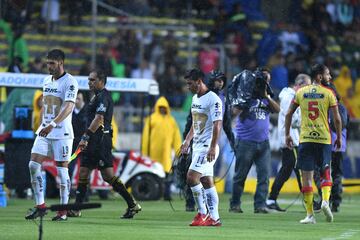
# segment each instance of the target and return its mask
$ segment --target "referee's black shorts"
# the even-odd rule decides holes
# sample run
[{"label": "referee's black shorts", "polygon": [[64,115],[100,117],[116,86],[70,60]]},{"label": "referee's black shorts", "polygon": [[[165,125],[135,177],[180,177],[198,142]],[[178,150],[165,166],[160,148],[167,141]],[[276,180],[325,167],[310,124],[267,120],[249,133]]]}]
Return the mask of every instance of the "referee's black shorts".
[{"label": "referee's black shorts", "polygon": [[112,148],[112,137],[110,133],[103,133],[99,134],[97,133],[90,137],[87,148],[83,152],[81,160],[81,166],[91,169],[96,169],[94,168],[103,169],[113,167],[112,154],[111,152]]}]

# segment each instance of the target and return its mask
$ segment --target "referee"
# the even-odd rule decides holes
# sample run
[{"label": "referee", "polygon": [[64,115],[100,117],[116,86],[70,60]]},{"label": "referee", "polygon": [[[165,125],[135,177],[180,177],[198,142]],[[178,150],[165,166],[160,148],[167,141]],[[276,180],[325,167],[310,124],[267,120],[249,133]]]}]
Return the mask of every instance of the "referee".
[{"label": "referee", "polygon": [[[133,216],[141,210],[141,206],[137,203],[121,181],[118,176],[114,176],[111,149],[112,151],[112,134],[111,123],[113,112],[113,102],[109,92],[105,87],[107,79],[105,73],[100,70],[96,70],[91,72],[88,78],[89,89],[94,92],[94,96],[90,101],[86,108],[87,116],[87,122],[90,123],[85,133],[84,133],[78,146],[83,152],[80,169],[78,187],[76,193],[76,203],[82,203],[85,197],[89,181],[89,176],[92,170],[96,168],[100,170],[103,179],[113,187],[114,191],[118,192],[123,197],[127,203],[128,207],[125,213],[121,218],[133,218]],[[73,217],[77,217],[82,214],[78,211],[70,211],[67,216]]]}]

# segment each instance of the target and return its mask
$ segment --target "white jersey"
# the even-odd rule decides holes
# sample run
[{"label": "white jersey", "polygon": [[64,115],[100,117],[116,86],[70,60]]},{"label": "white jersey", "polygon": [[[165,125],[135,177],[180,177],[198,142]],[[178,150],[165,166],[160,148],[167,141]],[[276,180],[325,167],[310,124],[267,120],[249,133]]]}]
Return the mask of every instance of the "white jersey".
[{"label": "white jersey", "polygon": [[[285,140],[285,117],[288,111],[289,107],[295,96],[295,90],[291,88],[287,87],[283,89],[282,90],[279,95],[280,103],[280,110],[278,118],[278,135],[280,142],[280,147],[282,148],[286,148],[287,146]],[[299,131],[301,123],[301,115],[300,108],[296,108],[298,109],[294,112],[292,119],[290,131],[290,135],[292,138],[295,146],[299,146]]]},{"label": "white jersey", "polygon": [[[43,92],[43,108],[42,123],[36,132],[37,135],[42,128],[48,125],[60,112],[64,107],[64,102],[68,101],[75,102],[78,90],[78,84],[76,80],[72,75],[66,73],[62,77],[54,81],[51,76],[46,77],[44,81]],[[72,114],[69,114],[62,122],[58,123],[56,127],[48,134],[46,138],[51,139],[73,139],[74,137],[73,129],[72,124]]]},{"label": "white jersey", "polygon": [[213,127],[213,122],[218,120],[222,120],[222,101],[214,92],[210,91],[200,97],[195,94],[192,99],[191,114],[192,112],[192,124],[194,133],[193,138],[193,150],[199,150],[205,148],[209,148],[212,139]]}]

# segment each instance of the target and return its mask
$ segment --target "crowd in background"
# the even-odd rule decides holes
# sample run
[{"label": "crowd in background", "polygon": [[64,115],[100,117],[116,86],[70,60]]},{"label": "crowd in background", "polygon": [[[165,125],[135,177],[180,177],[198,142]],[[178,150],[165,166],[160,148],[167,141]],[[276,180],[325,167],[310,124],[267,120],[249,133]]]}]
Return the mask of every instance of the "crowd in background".
[{"label": "crowd in background", "polygon": [[[171,1],[144,0],[138,0],[125,4],[120,1],[106,0],[105,2],[132,15],[177,18],[193,17],[214,20],[214,24],[206,29],[209,33],[208,37],[200,38],[199,47],[195,48],[197,59],[196,64],[206,73],[220,67],[220,49],[213,44],[225,46],[228,76],[233,76],[244,69],[253,69],[257,66],[265,66],[271,70],[272,78],[272,86],[277,93],[292,82],[298,73],[307,73],[310,65],[315,62],[326,64],[331,69],[335,84],[352,118],[360,118],[360,70],[359,66],[360,50],[360,0],[311,0],[307,1],[229,0]],[[187,93],[182,75],[186,69],[186,58],[179,56],[181,40],[170,30],[163,37],[150,31],[126,30],[120,29],[114,34],[109,35],[106,44],[99,46],[96,65],[106,71],[109,76],[154,78],[158,81],[161,94],[168,98],[171,107],[180,108],[187,97]],[[41,58],[37,57],[30,61],[22,35],[27,24],[36,22],[41,27],[49,16],[51,24],[51,31],[56,31],[56,26],[62,21],[69,25],[82,25],[82,15],[90,14],[91,3],[87,1],[77,1],[74,5],[70,1],[46,0],[41,2],[41,8],[36,20],[30,18],[36,13],[36,1],[16,1],[14,5],[9,1],[1,1],[8,8],[1,15],[10,22],[13,30],[13,44],[8,57],[8,72],[46,72],[41,66]],[[90,56],[84,55],[85,63],[79,70],[78,74],[87,75],[90,68]],[[114,93],[113,98],[119,104],[125,103],[138,104],[131,98],[121,98]],[[140,43],[144,46],[143,57],[139,53]],[[111,14],[111,13],[99,7],[100,14]],[[67,20],[61,20],[60,14],[66,14]],[[119,18],[120,24],[125,24],[123,18]],[[192,12],[188,11],[191,6]]]}]

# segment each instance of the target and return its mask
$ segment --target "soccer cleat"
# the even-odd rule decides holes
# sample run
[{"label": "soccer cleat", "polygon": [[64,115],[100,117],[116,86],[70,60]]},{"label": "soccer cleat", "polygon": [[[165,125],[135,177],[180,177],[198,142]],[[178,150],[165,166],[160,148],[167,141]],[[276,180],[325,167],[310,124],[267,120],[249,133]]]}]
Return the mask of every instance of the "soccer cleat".
[{"label": "soccer cleat", "polygon": [[67,211],[58,211],[56,217],[55,215],[52,219],[52,221],[66,221],[67,219]]},{"label": "soccer cleat", "polygon": [[202,226],[212,226],[217,227],[222,226],[222,224],[220,220],[220,219],[215,220],[210,217],[209,217],[204,221]]},{"label": "soccer cleat", "polygon": [[240,206],[230,206],[229,211],[229,212],[238,213],[243,213],[243,211]]},{"label": "soccer cleat", "polygon": [[67,213],[67,217],[81,217],[81,211],[71,210],[70,209]]},{"label": "soccer cleat", "polygon": [[322,212],[323,210],[325,217],[326,215],[326,221],[329,222],[333,222],[333,215],[329,206],[329,202],[328,201],[324,201],[323,199],[321,206]]},{"label": "soccer cleat", "polygon": [[306,218],[305,218],[301,220],[300,221],[301,224],[316,224],[315,216],[313,214],[311,215],[307,215]]},{"label": "soccer cleat", "polygon": [[42,216],[45,216],[47,214],[46,207],[43,208],[35,207],[33,209],[29,209],[29,211],[27,215],[26,214],[25,219],[30,220],[32,220]]},{"label": "soccer cleat", "polygon": [[209,214],[205,214],[197,213],[197,214],[189,225],[190,226],[205,226],[204,224],[207,219],[209,218]]},{"label": "soccer cleat", "polygon": [[339,212],[339,206],[337,205],[332,205],[331,210],[333,212]]},{"label": "soccer cleat", "polygon": [[263,214],[267,214],[271,212],[270,211],[267,207],[259,207],[261,208],[256,208],[254,211],[254,213],[259,214],[259,213]]},{"label": "soccer cleat", "polygon": [[141,206],[137,203],[136,204],[134,207],[128,208],[127,209],[125,213],[120,217],[123,219],[129,219],[133,218],[135,214],[136,214],[142,210]]},{"label": "soccer cleat", "polygon": [[277,212],[285,212],[286,210],[279,207],[278,203],[276,201],[270,204],[267,204],[266,206],[269,210]]}]

